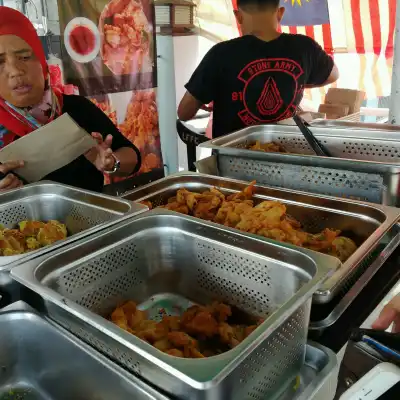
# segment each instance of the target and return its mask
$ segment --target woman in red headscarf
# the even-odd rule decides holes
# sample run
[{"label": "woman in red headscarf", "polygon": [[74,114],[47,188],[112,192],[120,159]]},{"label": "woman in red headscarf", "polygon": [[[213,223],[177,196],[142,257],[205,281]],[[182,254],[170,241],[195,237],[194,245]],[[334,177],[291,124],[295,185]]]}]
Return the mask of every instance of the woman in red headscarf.
[{"label": "woman in red headscarf", "polygon": [[[137,148],[123,136],[105,114],[87,99],[81,96],[65,95],[51,87],[47,65],[43,48],[35,29],[29,20],[21,13],[11,8],[0,6],[0,148],[50,122],[62,114],[67,113],[84,129],[94,137],[98,144],[88,152],[67,165],[48,175],[44,178],[94,191],[101,191],[103,187],[103,174],[129,175],[138,171],[140,167],[140,154]],[[0,165],[0,172],[8,175],[0,181],[0,191],[16,188],[22,184],[12,171],[23,165],[24,160],[14,160]],[[51,149],[43,149],[43,158]]]}]

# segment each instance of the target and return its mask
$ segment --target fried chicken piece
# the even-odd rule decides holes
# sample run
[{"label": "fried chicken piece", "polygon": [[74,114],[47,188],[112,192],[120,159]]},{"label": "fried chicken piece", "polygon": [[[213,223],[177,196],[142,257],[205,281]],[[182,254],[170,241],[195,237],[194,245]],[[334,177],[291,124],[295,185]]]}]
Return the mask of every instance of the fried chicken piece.
[{"label": "fried chicken piece", "polygon": [[45,226],[45,223],[40,221],[32,221],[26,220],[28,221],[22,221],[18,224],[19,226],[19,230],[26,236],[35,236],[38,234],[39,230]]},{"label": "fried chicken piece", "polygon": [[218,332],[218,323],[212,314],[203,307],[195,306],[190,308],[190,314],[182,316],[182,325],[189,334],[199,335],[207,337],[211,337]]},{"label": "fried chicken piece", "polygon": [[261,143],[260,141],[256,141],[254,144],[247,147],[248,149],[256,151],[269,152],[288,153],[288,152],[284,146],[280,144],[275,142]]},{"label": "fried chicken piece", "polygon": [[304,245],[308,248],[312,250],[323,252],[328,252],[331,250],[333,241],[340,235],[340,231],[336,230],[326,229],[322,232],[314,235],[310,234],[307,235],[307,239]]},{"label": "fried chicken piece", "polygon": [[163,338],[153,343],[153,346],[159,350],[163,352],[166,352],[172,349],[173,349],[173,345],[171,343],[167,338]]},{"label": "fried chicken piece", "polygon": [[264,201],[256,206],[252,209],[247,212],[244,212],[241,216],[241,221],[237,224],[236,228],[246,232],[252,233],[256,233],[262,229],[267,229],[280,228],[281,220],[286,212],[286,206],[280,202],[274,201]]},{"label": "fried chicken piece", "polygon": [[178,331],[173,331],[175,332],[169,332],[167,336],[168,340],[172,343],[174,347],[181,348],[185,346],[198,347],[198,342],[190,336],[187,333]]},{"label": "fried chicken piece", "polygon": [[121,328],[127,331],[128,331],[129,326],[128,325],[128,321],[126,316],[122,308],[120,307],[119,307],[115,309],[111,315],[111,321]]},{"label": "fried chicken piece", "polygon": [[197,203],[199,198],[200,198],[201,194],[188,191],[187,189],[179,189],[177,192],[176,199],[177,203],[187,205],[190,211],[194,211],[193,210]]},{"label": "fried chicken piece", "polygon": [[241,216],[247,212],[249,212],[253,209],[253,205],[254,205],[252,200],[246,200],[242,201],[224,201],[218,211],[213,221],[229,227],[236,227],[241,220]]},{"label": "fried chicken piece", "polygon": [[139,310],[136,310],[135,312],[128,315],[127,316],[129,326],[134,330],[136,330],[147,318],[147,313],[143,311]]},{"label": "fried chicken piece", "polygon": [[219,195],[220,193],[210,191],[202,194],[198,199],[197,203],[193,209],[193,216],[201,219],[206,220],[212,221],[215,217],[217,213],[219,208],[224,200],[224,197]]},{"label": "fried chicken piece", "polygon": [[219,326],[219,335],[222,342],[226,344],[230,347],[233,348],[240,344],[252,331],[247,329],[247,327],[242,325],[234,325],[232,326],[226,323],[221,323]]},{"label": "fried chicken piece", "polygon": [[209,306],[206,307],[213,315],[217,320],[219,322],[225,322],[232,314],[232,310],[230,306],[223,303],[214,302]]},{"label": "fried chicken piece", "polygon": [[17,241],[23,248],[25,244],[25,236],[23,233],[16,229],[6,229],[1,232],[1,233],[4,238],[9,240],[11,239],[15,239],[13,240]]},{"label": "fried chicken piece", "polygon": [[184,351],[183,353],[185,358],[205,358],[205,357],[198,349],[194,347],[189,345],[184,347]]},{"label": "fried chicken piece", "polygon": [[146,320],[146,321],[137,327],[135,330],[140,338],[144,338],[147,342],[153,343],[157,342],[165,338],[168,334],[168,330],[164,325],[160,323],[156,323],[155,321]]},{"label": "fried chicken piece", "polygon": [[256,189],[255,188],[256,181],[252,181],[249,186],[248,186],[241,192],[233,194],[227,197],[226,201],[241,201],[250,200],[252,199]]},{"label": "fried chicken piece", "polygon": [[330,252],[328,253],[331,255],[338,258],[343,262],[347,260],[357,249],[357,247],[355,243],[350,239],[349,238],[340,236],[340,237],[335,238],[332,242],[332,247]]},{"label": "fried chicken piece", "polygon": [[184,354],[181,350],[175,349],[171,349],[164,352],[167,354],[175,357],[184,358]]},{"label": "fried chicken piece", "polygon": [[36,238],[32,237],[28,237],[26,240],[26,246],[28,250],[32,250],[32,251],[40,248],[41,246],[39,242],[38,242]]},{"label": "fried chicken piece", "polygon": [[263,236],[263,237],[283,242],[287,242],[287,237],[286,233],[282,230],[277,228],[270,229],[266,228],[262,228],[257,231],[257,235]]},{"label": "fried chicken piece", "polygon": [[65,225],[60,223],[56,221],[50,221],[46,224],[41,228],[40,228],[37,235],[37,239],[42,246],[46,246],[54,243],[61,240],[65,239],[67,236],[67,230]]},{"label": "fried chicken piece", "polygon": [[176,316],[164,316],[161,322],[161,323],[165,325],[169,331],[179,331],[181,327],[181,324],[180,317]]},{"label": "fried chicken piece", "polygon": [[283,220],[290,224],[294,229],[301,229],[302,226],[300,222],[295,219],[295,218],[290,215],[286,214],[283,218]]},{"label": "fried chicken piece", "polygon": [[10,256],[22,254],[26,251],[25,245],[25,239],[24,235],[17,230],[12,230],[6,229],[0,232],[0,254],[4,256]]},{"label": "fried chicken piece", "polygon": [[121,306],[121,307],[124,312],[124,313],[128,314],[132,314],[136,313],[137,309],[137,306],[135,302],[131,301],[128,301]]}]

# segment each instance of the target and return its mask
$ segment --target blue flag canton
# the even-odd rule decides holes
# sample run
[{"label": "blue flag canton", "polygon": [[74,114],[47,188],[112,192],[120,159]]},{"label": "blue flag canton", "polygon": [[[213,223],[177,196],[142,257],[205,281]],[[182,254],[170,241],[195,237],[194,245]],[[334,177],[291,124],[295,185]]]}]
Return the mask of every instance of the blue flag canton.
[{"label": "blue flag canton", "polygon": [[327,0],[281,0],[281,5],[285,6],[285,13],[281,25],[286,26],[308,26],[328,24],[330,23],[328,5]]}]

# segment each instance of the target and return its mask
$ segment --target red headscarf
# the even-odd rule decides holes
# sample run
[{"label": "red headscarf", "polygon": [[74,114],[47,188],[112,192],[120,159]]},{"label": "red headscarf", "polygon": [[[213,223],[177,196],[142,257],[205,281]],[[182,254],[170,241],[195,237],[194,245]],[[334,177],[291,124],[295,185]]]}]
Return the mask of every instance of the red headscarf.
[{"label": "red headscarf", "polygon": [[[14,35],[24,40],[32,49],[34,54],[41,64],[45,81],[48,79],[48,68],[44,50],[41,42],[34,27],[27,17],[18,11],[8,7],[0,6],[0,35]],[[4,100],[0,98],[0,125],[3,125],[10,133],[13,137],[8,137],[5,144],[7,144],[14,139],[15,135],[23,136],[33,131],[33,128],[11,114]],[[57,92],[57,98],[61,99],[61,95]]]}]

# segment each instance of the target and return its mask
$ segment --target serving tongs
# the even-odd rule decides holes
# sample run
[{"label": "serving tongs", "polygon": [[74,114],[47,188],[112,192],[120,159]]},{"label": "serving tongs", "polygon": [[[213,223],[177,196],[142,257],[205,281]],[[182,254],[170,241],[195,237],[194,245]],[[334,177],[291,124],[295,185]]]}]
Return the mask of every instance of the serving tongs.
[{"label": "serving tongs", "polygon": [[315,137],[309,128],[308,129],[309,124],[302,119],[301,117],[296,114],[294,114],[292,118],[296,124],[311,147],[318,156],[331,157],[332,157],[331,153],[327,150],[325,146],[320,143]]}]

